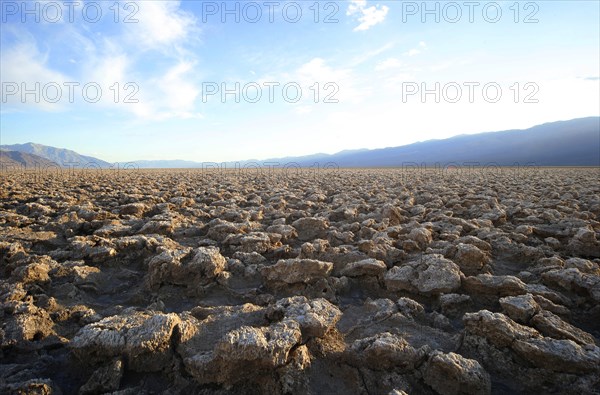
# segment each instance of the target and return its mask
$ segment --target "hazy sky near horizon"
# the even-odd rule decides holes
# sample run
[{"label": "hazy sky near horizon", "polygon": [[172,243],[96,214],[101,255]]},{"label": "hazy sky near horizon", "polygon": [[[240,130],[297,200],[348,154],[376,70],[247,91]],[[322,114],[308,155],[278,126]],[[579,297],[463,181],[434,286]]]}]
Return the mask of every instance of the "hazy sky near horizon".
[{"label": "hazy sky near horizon", "polygon": [[181,159],[203,161],[260,159],[362,148],[380,148],[461,134],[529,127],[545,122],[600,115],[600,1],[439,1],[253,1],[1,1],[1,80],[2,84],[0,142],[6,144],[33,142],[70,149],[109,161],[148,159]]}]

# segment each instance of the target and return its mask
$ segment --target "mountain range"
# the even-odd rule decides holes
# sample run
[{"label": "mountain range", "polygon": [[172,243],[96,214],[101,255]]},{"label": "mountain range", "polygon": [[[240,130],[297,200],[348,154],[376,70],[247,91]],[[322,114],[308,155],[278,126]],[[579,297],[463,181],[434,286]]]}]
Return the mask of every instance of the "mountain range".
[{"label": "mountain range", "polygon": [[[600,166],[600,117],[589,117],[548,123],[523,130],[513,130],[454,136],[446,139],[425,141],[402,146],[377,149],[346,150],[333,154],[316,154],[305,156],[274,158],[262,160],[248,160],[220,163],[227,168],[242,167],[257,164],[264,167],[277,163],[281,167],[287,164],[292,164],[307,167],[317,164],[322,167],[329,163],[341,167],[379,167],[422,166],[446,166],[450,164],[461,166],[506,166],[525,165],[548,166]],[[0,150],[18,152],[33,156],[20,158],[10,153],[10,158],[21,162],[35,161],[35,156],[60,164],[79,163],[80,168],[85,164],[92,164],[104,168],[111,166],[108,162],[92,157],[81,155],[73,151],[31,143],[0,146]],[[165,160],[142,160],[133,162],[140,168],[203,168],[203,161]],[[9,159],[9,154],[4,152],[1,160]]]},{"label": "mountain range", "polygon": [[[37,161],[41,163],[39,158],[49,161],[62,167],[72,167],[79,168],[94,167],[109,168],[111,164],[100,159],[89,156],[81,155],[74,151],[66,149],[48,146],[29,142],[31,143],[7,145],[0,145],[0,151],[5,151],[3,154],[3,161],[5,156],[8,157],[7,151],[18,152],[31,155],[28,160]],[[25,163],[21,162],[24,167]],[[11,154],[13,158],[15,155]]]},{"label": "mountain range", "polygon": [[0,166],[4,169],[18,169],[23,167],[28,168],[49,168],[56,165],[51,161],[45,158],[35,155],[17,151],[10,151],[1,149],[0,152]]}]

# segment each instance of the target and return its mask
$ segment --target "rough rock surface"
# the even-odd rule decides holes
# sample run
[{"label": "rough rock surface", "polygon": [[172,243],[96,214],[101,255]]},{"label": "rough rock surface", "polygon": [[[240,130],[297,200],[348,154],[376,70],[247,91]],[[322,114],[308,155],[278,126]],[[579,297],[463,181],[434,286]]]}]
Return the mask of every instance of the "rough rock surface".
[{"label": "rough rock surface", "polygon": [[[543,336],[540,332],[530,327],[521,325],[500,313],[493,313],[485,309],[476,313],[465,314],[464,319],[466,330],[465,348],[484,359],[497,358],[501,355],[500,359],[508,358],[513,361],[517,358],[525,360],[538,371],[541,377],[551,377],[558,382],[553,385],[559,385],[558,381],[561,380],[561,374],[578,374],[593,382],[599,382],[598,374],[600,370],[600,348],[592,344],[581,345],[571,340],[560,340],[550,337]],[[516,379],[522,386],[531,387],[531,383],[526,381],[530,378],[531,371],[527,371],[525,375]],[[490,365],[490,368],[504,373],[511,368],[511,364]]]},{"label": "rough rock surface", "polygon": [[340,318],[342,313],[337,307],[326,300],[321,298],[309,300],[305,297],[301,296],[282,299],[277,302],[269,313],[271,315],[279,313],[283,315],[286,319],[290,319],[298,323],[302,332],[305,337],[309,336],[322,337],[330,330],[331,330]]},{"label": "rough rock surface", "polygon": [[479,249],[476,245],[459,243],[456,248],[457,250],[454,258],[456,263],[458,264],[463,272],[468,275],[476,274],[482,270],[484,266],[488,264],[490,260],[489,255],[483,251]]},{"label": "rough rock surface", "polygon": [[118,390],[123,375],[124,369],[123,363],[120,359],[116,359],[106,365],[96,370],[85,384],[80,388],[79,393],[83,395],[109,392]]},{"label": "rough rock surface", "polygon": [[214,247],[200,247],[194,251],[186,249],[171,251],[167,250],[149,260],[147,281],[151,287],[155,287],[165,283],[195,286],[215,277],[224,270],[226,264],[226,260],[219,252],[218,248]]},{"label": "rough rock surface", "polygon": [[447,354],[437,351],[430,356],[424,371],[424,379],[425,383],[433,388],[437,393],[445,395],[468,394],[480,394],[482,395],[491,393],[491,381],[489,375],[476,360],[468,359],[463,357],[459,354],[451,353]]},{"label": "rough rock surface", "polygon": [[492,169],[479,172],[448,172],[431,169],[372,169],[278,172],[187,170],[89,171],[42,174],[24,171],[0,171],[0,393],[87,394],[399,394],[600,394],[600,187],[597,169]]},{"label": "rough rock surface", "polygon": [[531,319],[535,315],[540,311],[540,307],[534,298],[530,293],[525,295],[517,296],[510,296],[499,299],[499,302],[506,314],[515,321],[520,323],[527,324]]},{"label": "rough rock surface", "polygon": [[108,317],[97,322],[83,327],[75,336],[69,345],[75,354],[84,362],[103,362],[118,356],[126,357],[130,369],[137,371],[158,371],[170,363],[172,358],[171,339],[174,328],[180,323],[180,318],[175,314],[155,314],[151,312],[140,313],[132,312],[131,314]]},{"label": "rough rock surface", "polygon": [[225,383],[231,385],[243,380],[248,380],[247,374],[257,375],[282,366],[288,362],[292,348],[299,344],[301,336],[300,328],[296,322],[290,321],[259,328],[244,326],[229,332],[216,344],[212,352],[208,353],[200,353],[184,360],[185,366],[193,377],[201,383]]},{"label": "rough rock surface", "polygon": [[526,293],[526,288],[524,283],[517,277],[505,275],[503,276],[498,276],[487,274],[482,274],[475,276],[467,277],[463,283],[464,288],[469,292],[475,294],[491,294],[501,296],[518,295]]},{"label": "rough rock surface", "polygon": [[401,266],[396,266],[389,270],[385,275],[385,283],[388,289],[392,291],[397,291],[404,290],[429,294],[448,292],[458,289],[460,286],[460,270],[456,264],[439,254],[423,255],[419,260],[409,262]]},{"label": "rough rock surface", "polygon": [[426,349],[416,349],[409,344],[406,340],[401,337],[387,332],[373,336],[357,340],[350,346],[348,353],[355,358],[357,365],[365,365],[372,369],[381,370],[396,368],[403,370],[410,370],[414,369],[422,363],[426,356]]},{"label": "rough rock surface", "polygon": [[261,271],[267,281],[278,281],[290,284],[314,282],[317,279],[326,277],[330,273],[333,268],[333,263],[309,259],[289,259],[278,261],[275,265],[263,267]]},{"label": "rough rock surface", "polygon": [[376,259],[369,258],[364,260],[349,263],[348,265],[341,270],[341,275],[352,277],[357,277],[367,275],[376,276],[382,274],[387,268],[384,262]]}]

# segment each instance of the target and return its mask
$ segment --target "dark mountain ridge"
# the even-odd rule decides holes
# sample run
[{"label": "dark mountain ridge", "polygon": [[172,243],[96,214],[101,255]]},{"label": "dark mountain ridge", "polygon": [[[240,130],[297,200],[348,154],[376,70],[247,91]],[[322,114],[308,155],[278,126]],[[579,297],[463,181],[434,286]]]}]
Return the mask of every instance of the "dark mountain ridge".
[{"label": "dark mountain ridge", "polygon": [[[275,163],[280,167],[287,165],[306,167],[331,165],[341,167],[386,167],[425,166],[429,167],[454,165],[459,166],[600,166],[600,117],[589,117],[548,123],[523,130],[512,130],[474,134],[464,134],[445,139],[424,141],[402,146],[377,149],[365,149],[345,150],[332,155],[320,153],[304,156],[273,158],[262,160],[247,160],[219,163],[221,167],[230,168],[259,165],[267,168]],[[0,149],[22,152],[42,157],[59,164],[78,163],[79,168],[91,163],[104,168],[111,167],[109,163],[96,158],[81,155],[73,151],[31,143],[26,144],[2,145]],[[140,168],[192,168],[215,167],[212,162],[181,160],[139,160],[130,163]]]},{"label": "dark mountain ridge", "polygon": [[74,151],[66,149],[53,147],[29,142],[24,144],[0,145],[0,149],[4,150],[21,152],[38,156],[46,159],[57,164],[62,167],[72,167],[77,168],[96,167],[107,168],[111,166],[111,164],[102,160],[90,156],[82,155]]}]

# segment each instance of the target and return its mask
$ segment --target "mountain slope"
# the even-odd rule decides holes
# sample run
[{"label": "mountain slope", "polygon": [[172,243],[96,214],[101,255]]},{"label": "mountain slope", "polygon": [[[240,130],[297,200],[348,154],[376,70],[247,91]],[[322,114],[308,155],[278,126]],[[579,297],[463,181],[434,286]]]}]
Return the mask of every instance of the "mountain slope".
[{"label": "mountain slope", "polygon": [[[451,165],[467,166],[600,166],[600,117],[589,117],[565,121],[554,122],[536,126],[529,129],[482,133],[469,135],[461,135],[445,139],[424,141],[403,146],[369,150],[367,149],[342,151],[335,154],[317,154],[295,157],[272,158],[263,160],[245,160],[225,163],[226,169],[253,163],[266,167],[278,162],[279,168],[292,163],[305,167],[313,166],[317,164],[321,167],[329,163],[342,167],[364,167],[439,166]],[[180,161],[138,161],[139,167],[153,167],[164,168],[169,167],[202,168],[202,162]]]},{"label": "mountain slope", "polygon": [[490,165],[508,166],[517,165],[558,166],[600,166],[600,117],[592,117],[567,121],[555,122],[536,126],[529,129],[456,136],[448,139],[427,141],[404,146],[380,149],[346,155],[333,155],[329,158],[341,167],[380,166],[401,166],[412,162],[429,166],[437,164],[446,165],[453,162],[464,166],[470,163],[476,163],[481,166]]},{"label": "mountain slope", "polygon": [[35,155],[16,151],[0,150],[0,169],[5,170],[15,170],[25,168],[34,169],[32,168],[44,169],[55,168],[57,164],[48,160],[48,159]]},{"label": "mountain slope", "polygon": [[109,163],[96,158],[79,154],[75,151],[32,143],[24,143],[26,144],[0,145],[0,149],[25,153],[40,156],[58,164],[64,167],[69,167],[82,168],[98,166],[104,168],[110,167]]},{"label": "mountain slope", "polygon": [[[342,167],[357,167],[446,166],[451,164],[464,166],[600,166],[600,117],[589,117],[565,121],[554,122],[536,126],[525,130],[514,130],[457,136],[441,140],[432,140],[396,147],[369,150],[365,149],[342,151],[332,155],[319,153],[307,156],[275,158],[260,160],[245,160],[225,163],[226,168],[244,167],[249,164],[269,167],[276,163],[281,167],[292,164],[307,167],[317,165],[321,167],[330,164]],[[26,144],[2,145],[0,149],[15,151],[39,156],[60,164],[78,163],[79,168],[92,164],[105,168],[112,165],[99,159],[82,155],[70,150],[62,149],[31,143]],[[198,162],[182,160],[145,160],[133,162],[140,168],[203,168],[203,163],[200,158]]]},{"label": "mountain slope", "polygon": [[455,164],[461,166],[524,166],[528,165],[545,166],[600,166],[600,117],[589,117],[566,121],[554,122],[536,126],[529,129],[482,133],[470,135],[461,135],[445,139],[424,141],[403,146],[369,150],[344,151],[330,155],[292,157],[266,160],[261,162],[297,163],[301,166],[311,166],[317,163],[322,166],[331,161],[340,167],[396,167],[416,165],[429,166]]}]

